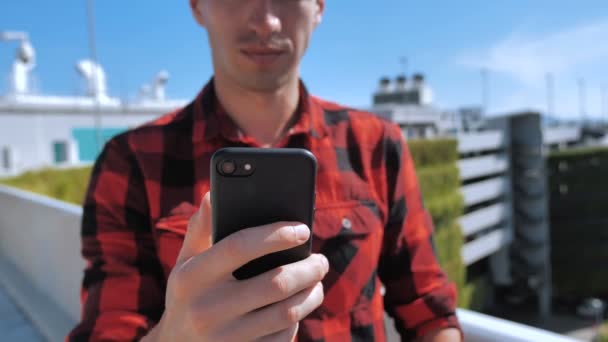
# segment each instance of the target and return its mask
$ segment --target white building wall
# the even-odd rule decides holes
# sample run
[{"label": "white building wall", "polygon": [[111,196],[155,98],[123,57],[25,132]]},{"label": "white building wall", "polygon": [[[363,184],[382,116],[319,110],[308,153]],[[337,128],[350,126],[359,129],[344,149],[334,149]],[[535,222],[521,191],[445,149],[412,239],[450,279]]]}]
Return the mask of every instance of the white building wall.
[{"label": "white building wall", "polygon": [[[11,150],[13,166],[8,170],[3,167],[0,155],[0,177],[17,174],[27,170],[45,167],[54,166],[53,143],[57,141],[68,141],[69,164],[78,164],[78,148],[72,134],[74,128],[95,128],[95,117],[91,114],[47,114],[25,113],[0,113],[0,154],[3,148],[7,147]],[[101,128],[132,128],[153,120],[162,114],[104,114],[101,119]]]}]

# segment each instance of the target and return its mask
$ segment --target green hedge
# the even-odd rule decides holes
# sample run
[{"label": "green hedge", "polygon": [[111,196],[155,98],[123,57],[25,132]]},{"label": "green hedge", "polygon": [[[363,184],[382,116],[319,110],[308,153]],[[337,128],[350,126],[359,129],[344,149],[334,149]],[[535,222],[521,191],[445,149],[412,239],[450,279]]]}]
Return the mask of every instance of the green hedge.
[{"label": "green hedge", "polygon": [[417,168],[422,167],[426,167],[436,165],[447,165],[455,164],[458,158],[457,141],[452,139],[433,139],[431,140],[410,140],[408,143],[412,157]]},{"label": "green hedge", "polygon": [[557,272],[552,272],[552,278],[554,286],[554,294],[559,298],[578,299],[592,297],[604,297],[608,296],[607,286],[608,282],[608,275],[602,268],[606,268],[605,264],[599,264],[589,268],[584,271],[578,268],[571,266],[566,266],[562,268]]},{"label": "green hedge", "polygon": [[599,332],[597,342],[608,342],[608,322],[606,322],[599,328]]},{"label": "green hedge", "polygon": [[585,220],[571,220],[573,221],[562,220],[559,222],[555,222],[551,227],[553,233],[552,238],[552,244],[562,244],[567,246],[572,245],[574,241],[586,242],[595,240],[599,243],[608,243],[608,217],[600,220],[587,219]]},{"label": "green hedge", "polygon": [[602,158],[608,160],[608,149],[604,147],[585,147],[581,148],[577,148],[553,152],[548,155],[548,161],[551,165],[556,164],[560,162],[567,161],[578,161],[584,163],[589,162],[589,156],[601,157]]},{"label": "green hedge", "polygon": [[418,167],[416,170],[421,190],[424,198],[436,197],[448,193],[459,190],[460,182],[459,171],[455,163],[453,164],[439,165],[432,167]]},{"label": "green hedge", "polygon": [[487,297],[490,292],[491,283],[487,277],[480,277],[468,282],[459,293],[459,302],[461,307],[465,308],[469,308],[473,310],[481,310],[484,306]]},{"label": "green hedge", "polygon": [[0,179],[0,183],[51,197],[75,204],[81,204],[83,200],[91,171],[90,167],[66,169],[45,169],[37,171],[27,172],[17,177],[11,178]]},{"label": "green hedge", "polygon": [[435,232],[434,239],[437,254],[439,262],[444,270],[452,281],[454,281],[459,289],[464,287],[466,279],[466,270],[461,255],[464,239],[460,226],[454,222],[449,225],[444,227],[438,226]]},{"label": "green hedge", "polygon": [[578,219],[583,220],[593,218],[597,219],[608,218],[608,191],[603,193],[599,190],[594,192],[588,191],[583,191],[575,193],[571,192],[567,195],[561,196],[551,196],[550,201],[550,213],[551,219],[558,223],[563,219],[574,220]]},{"label": "green hedge", "polygon": [[552,278],[556,295],[576,298],[608,295],[608,238],[608,160],[608,148],[583,148],[549,154],[547,162],[549,173],[549,185],[551,192],[549,208],[550,208],[552,253]]},{"label": "green hedge", "polygon": [[481,286],[475,283],[466,284],[466,268],[461,257],[461,253],[464,243],[462,232],[456,220],[464,213],[464,203],[460,188],[460,181],[459,172],[456,164],[458,157],[457,144],[456,140],[415,140],[407,142],[416,166],[416,171],[425,205],[432,217],[435,226],[434,241],[439,262],[449,279],[455,283],[459,296],[459,306],[465,308],[480,309],[482,300],[472,300],[472,298],[484,297]]},{"label": "green hedge", "polygon": [[554,197],[564,198],[568,198],[570,194],[596,194],[600,195],[606,192],[608,188],[608,178],[604,175],[608,175],[608,168],[605,170],[598,170],[598,172],[589,175],[581,174],[576,177],[576,179],[566,179],[562,178],[558,179],[552,179],[549,185],[550,195]]},{"label": "green hedge", "polygon": [[442,196],[432,197],[426,197],[425,202],[426,206],[434,220],[435,226],[440,226],[448,224],[459,218],[463,214],[464,200],[460,190],[458,190]]},{"label": "green hedge", "polygon": [[464,239],[460,226],[455,222],[453,222],[448,225],[442,226],[435,226],[435,232],[434,239],[436,246],[440,246],[443,248],[437,248],[438,257],[440,262],[447,262],[455,258],[460,258],[461,254],[461,244]]}]

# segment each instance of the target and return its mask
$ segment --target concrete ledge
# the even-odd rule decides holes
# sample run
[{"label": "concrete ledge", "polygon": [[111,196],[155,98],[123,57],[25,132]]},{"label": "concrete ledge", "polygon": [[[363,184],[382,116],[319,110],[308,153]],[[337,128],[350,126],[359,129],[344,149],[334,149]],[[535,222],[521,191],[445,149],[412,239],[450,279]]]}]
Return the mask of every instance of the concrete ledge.
[{"label": "concrete ledge", "polygon": [[33,284],[33,282],[14,265],[9,262],[4,256],[0,255],[0,283],[8,295],[31,321],[39,334],[49,341],[62,341],[70,330],[75,326],[76,322],[56,303],[43,292]]},{"label": "concrete ledge", "polygon": [[18,308],[14,301],[9,297],[4,288],[0,284],[0,335],[4,341],[18,341],[39,342],[43,342],[44,340],[33,324]]},{"label": "concrete ledge", "polygon": [[578,340],[541,329],[494,317],[467,310],[459,309],[457,313],[466,337],[466,342],[484,342],[488,341],[523,342],[541,341],[544,342],[577,342]]}]

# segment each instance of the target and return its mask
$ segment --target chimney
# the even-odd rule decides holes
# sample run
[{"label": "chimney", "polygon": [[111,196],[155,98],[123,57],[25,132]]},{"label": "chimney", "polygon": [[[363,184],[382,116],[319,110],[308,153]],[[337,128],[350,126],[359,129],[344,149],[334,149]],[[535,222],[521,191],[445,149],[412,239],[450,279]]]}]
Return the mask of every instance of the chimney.
[{"label": "chimney", "polygon": [[148,84],[143,84],[140,88],[138,94],[138,98],[143,101],[144,100],[149,99],[152,87]]},{"label": "chimney", "polygon": [[11,91],[16,94],[25,94],[30,92],[30,80],[29,75],[36,65],[36,53],[33,47],[29,41],[27,33],[21,32],[0,32],[0,41],[19,41],[20,45],[17,50],[16,56],[12,66],[11,75]]},{"label": "chimney", "polygon": [[396,79],[395,83],[396,81],[395,91],[399,92],[403,92],[406,91],[407,81],[407,77],[404,75],[399,75]]},{"label": "chimney", "polygon": [[424,75],[420,73],[416,73],[413,77],[413,84],[414,88],[419,90],[423,87],[424,83]]},{"label": "chimney", "polygon": [[152,94],[155,100],[160,101],[164,101],[165,99],[165,88],[167,83],[169,79],[169,74],[166,70],[162,70],[156,76],[152,84]]},{"label": "chimney", "polygon": [[107,90],[106,77],[105,73],[103,69],[99,64],[94,62],[91,60],[86,59],[77,63],[76,66],[77,71],[83,76],[87,83],[87,96],[98,98],[107,98]]},{"label": "chimney", "polygon": [[391,83],[390,79],[388,77],[384,77],[380,79],[379,84],[379,88],[378,93],[383,94],[389,93],[391,89],[390,90]]}]

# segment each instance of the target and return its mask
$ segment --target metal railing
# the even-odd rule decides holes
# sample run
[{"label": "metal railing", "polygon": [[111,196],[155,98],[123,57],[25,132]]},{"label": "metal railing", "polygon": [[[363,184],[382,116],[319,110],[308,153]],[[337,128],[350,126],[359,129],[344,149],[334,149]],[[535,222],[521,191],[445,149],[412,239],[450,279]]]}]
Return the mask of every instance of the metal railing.
[{"label": "metal railing", "polygon": [[[60,341],[78,321],[80,312],[79,293],[83,270],[85,265],[80,255],[80,221],[82,212],[80,207],[42,196],[0,185],[0,281],[9,294],[27,314],[41,334],[49,341]],[[467,341],[530,341],[565,342],[574,340],[542,330],[465,310],[459,310],[458,315],[464,330]],[[471,251],[478,247],[469,247]]]}]

